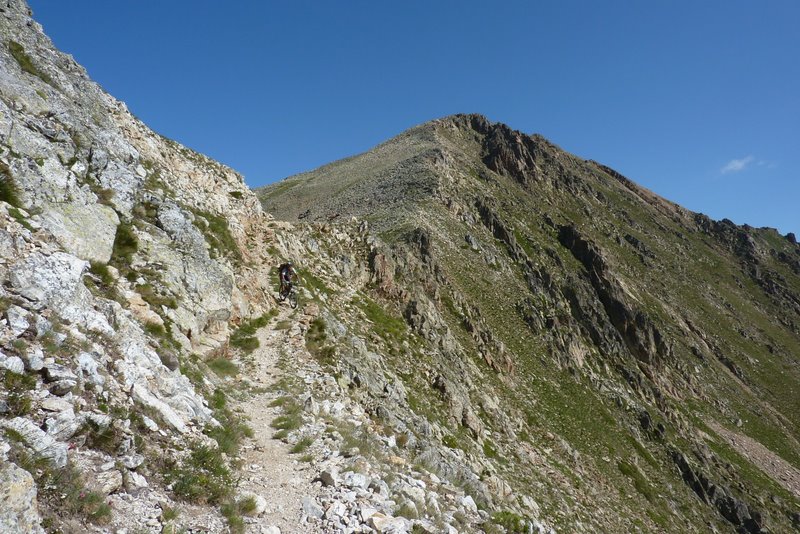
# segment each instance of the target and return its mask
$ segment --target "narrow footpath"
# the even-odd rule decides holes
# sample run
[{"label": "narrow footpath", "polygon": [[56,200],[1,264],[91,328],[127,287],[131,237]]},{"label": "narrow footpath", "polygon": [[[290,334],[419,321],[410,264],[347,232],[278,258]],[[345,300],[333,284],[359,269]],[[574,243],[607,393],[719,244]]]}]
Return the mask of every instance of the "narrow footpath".
[{"label": "narrow footpath", "polygon": [[317,531],[317,526],[302,522],[304,498],[312,497],[317,492],[311,482],[313,474],[308,464],[298,461],[290,452],[290,445],[272,437],[276,431],[271,425],[276,418],[281,415],[281,408],[270,404],[281,395],[273,389],[283,373],[278,365],[281,354],[295,355],[305,350],[301,330],[295,326],[286,330],[275,329],[275,324],[288,321],[296,323],[288,306],[280,305],[278,318],[257,332],[260,347],[254,351],[242,368],[257,391],[237,406],[255,434],[242,448],[242,478],[239,488],[239,493],[251,492],[266,499],[266,510],[256,518],[248,520],[247,532],[270,534],[305,534]]}]

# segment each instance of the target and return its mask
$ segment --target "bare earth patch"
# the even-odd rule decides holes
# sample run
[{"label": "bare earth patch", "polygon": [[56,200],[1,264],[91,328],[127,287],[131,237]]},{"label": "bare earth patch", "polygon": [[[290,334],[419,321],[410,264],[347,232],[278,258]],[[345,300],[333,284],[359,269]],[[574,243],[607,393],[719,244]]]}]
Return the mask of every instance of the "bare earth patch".
[{"label": "bare earth patch", "polygon": [[743,434],[731,431],[713,422],[708,422],[709,426],[720,436],[726,440],[733,448],[790,492],[800,498],[800,471],[781,457],[770,450],[759,442]]}]

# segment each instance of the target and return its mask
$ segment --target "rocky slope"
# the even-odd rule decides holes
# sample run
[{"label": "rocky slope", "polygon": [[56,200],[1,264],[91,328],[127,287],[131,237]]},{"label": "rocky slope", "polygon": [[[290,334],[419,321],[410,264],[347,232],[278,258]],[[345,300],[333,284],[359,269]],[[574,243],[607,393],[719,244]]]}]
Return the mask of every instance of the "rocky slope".
[{"label": "rocky slope", "polygon": [[[283,181],[258,191],[265,209],[280,219],[308,224],[312,247],[297,254],[334,296],[349,287],[352,297],[331,299],[322,306],[330,350],[323,357],[335,374],[391,433],[404,435],[409,456],[441,476],[461,480],[481,507],[493,511],[497,524],[508,518],[541,519],[566,531],[784,532],[799,528],[800,406],[796,392],[800,371],[800,249],[794,236],[710,219],[658,197],[607,167],[569,155],[539,136],[529,136],[474,115],[449,117],[416,127],[368,152]],[[357,225],[371,236],[359,247],[326,241],[340,259],[335,270],[316,267],[317,236]],[[336,331],[364,331],[369,343],[361,355]]]},{"label": "rocky slope", "polygon": [[[350,299],[370,300],[364,285],[372,275],[365,256],[374,240],[357,228],[324,231],[274,222],[235,172],[149,130],[88,77],[72,58],[55,49],[22,0],[0,3],[0,378],[0,532],[345,532],[470,531],[495,528],[488,510],[479,510],[471,488],[476,476],[437,442],[427,450],[447,456],[430,466],[415,461],[418,439],[410,429],[396,434],[377,417],[375,393],[387,388],[388,399],[405,400],[401,381],[384,382],[378,363],[398,347],[373,341],[374,333],[363,324],[336,323],[332,310],[357,312]],[[300,310],[275,307],[272,266],[289,256],[314,258],[306,280],[318,282],[304,290]],[[346,358],[364,369],[346,380],[331,362],[337,343],[352,347]],[[369,385],[370,396],[350,387],[355,383]]]},{"label": "rocky slope", "polygon": [[[165,486],[181,481],[184,459],[219,442],[213,436],[232,431],[227,412],[206,399],[220,389],[202,375],[206,362],[226,356],[231,324],[267,310],[265,260],[249,241],[270,239],[269,220],[238,174],[151,131],[99,87],[73,59],[55,49],[22,1],[4,1],[0,8],[0,306],[3,315],[0,327],[0,487],[5,493],[0,519],[2,532],[29,531],[76,531],[87,522],[144,528],[154,516],[141,516],[140,503],[157,500],[166,510],[176,497]],[[196,510],[221,531],[225,523],[212,506]],[[220,469],[227,469],[223,456],[216,454]]]}]

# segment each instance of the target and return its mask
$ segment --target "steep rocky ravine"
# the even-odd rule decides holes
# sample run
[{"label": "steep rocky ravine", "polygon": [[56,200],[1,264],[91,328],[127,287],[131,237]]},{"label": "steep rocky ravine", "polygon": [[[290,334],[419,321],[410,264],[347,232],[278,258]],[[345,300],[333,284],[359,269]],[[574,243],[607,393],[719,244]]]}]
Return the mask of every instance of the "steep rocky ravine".
[{"label": "steep rocky ravine", "polygon": [[[454,116],[418,126],[364,154],[273,185],[255,196],[235,172],[151,131],[99,87],[71,57],[55,49],[22,0],[0,1],[0,512],[0,532],[587,532],[783,532],[800,528],[800,407],[794,391],[800,377],[800,250],[793,235],[714,221],[674,205],[604,166],[565,153],[539,136],[528,136],[477,115]],[[302,281],[297,310],[276,300],[274,265],[294,258]]]}]

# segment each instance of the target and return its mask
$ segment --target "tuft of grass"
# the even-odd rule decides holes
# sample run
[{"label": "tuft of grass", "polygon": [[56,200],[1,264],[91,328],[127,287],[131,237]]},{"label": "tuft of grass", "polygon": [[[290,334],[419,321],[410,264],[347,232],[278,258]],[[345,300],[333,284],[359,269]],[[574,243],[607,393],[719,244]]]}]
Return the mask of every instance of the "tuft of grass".
[{"label": "tuft of grass", "polygon": [[287,396],[273,400],[273,404],[282,406],[284,413],[273,420],[271,424],[272,428],[279,430],[272,436],[276,439],[283,439],[288,436],[289,432],[298,428],[302,425],[302,407],[298,404],[296,400]]},{"label": "tuft of grass", "polygon": [[175,297],[168,295],[167,296],[163,295],[150,283],[143,284],[140,284],[135,287],[136,291],[141,295],[142,299],[157,311],[161,311],[162,306],[172,309],[178,309],[178,303]]},{"label": "tuft of grass", "polygon": [[258,329],[262,328],[267,325],[272,318],[278,313],[276,309],[269,310],[269,312],[249,321],[244,321],[240,326],[230,337],[230,345],[240,350],[246,354],[251,353],[260,346],[259,342],[255,335]]},{"label": "tuft of grass", "polygon": [[113,245],[112,260],[116,265],[128,266],[132,263],[134,254],[138,251],[139,242],[133,230],[133,226],[129,223],[122,222],[118,225]]},{"label": "tuft of grass", "polygon": [[492,522],[495,524],[504,528],[506,533],[513,534],[523,534],[528,532],[527,526],[528,522],[525,518],[509,511],[500,511],[492,514]]},{"label": "tuft of grass", "polygon": [[234,363],[224,358],[217,358],[207,362],[208,367],[214,371],[218,375],[222,377],[235,376],[239,370],[238,366]]},{"label": "tuft of grass", "polygon": [[155,337],[162,338],[166,337],[168,334],[164,325],[156,323],[149,322],[144,324],[144,329],[146,333],[150,335]]},{"label": "tuft of grass", "polygon": [[190,447],[190,455],[181,463],[177,463],[170,467],[166,473],[166,480],[173,485],[173,491],[176,496],[189,502],[196,503],[220,504],[231,495],[234,484],[234,479],[223,457],[220,449],[210,447],[194,442]]},{"label": "tuft of grass", "polygon": [[35,376],[24,374],[16,374],[9,371],[4,371],[3,382],[2,380],[3,388],[7,393],[6,402],[8,409],[7,415],[12,417],[17,416],[25,416],[31,412],[32,406],[31,391],[35,391],[36,381]]},{"label": "tuft of grass", "polygon": [[162,509],[161,520],[165,523],[171,521],[177,518],[180,512],[175,508],[170,507],[165,505]]},{"label": "tuft of grass", "polygon": [[239,510],[242,514],[248,515],[252,513],[256,510],[256,501],[254,497],[247,497],[236,502]]},{"label": "tuft of grass", "polygon": [[8,210],[9,215],[12,217],[25,228],[33,233],[34,229],[33,226],[29,223],[27,219],[23,214],[18,208],[12,206]]},{"label": "tuft of grass", "polygon": [[94,261],[90,263],[90,267],[89,271],[97,277],[103,285],[107,288],[113,287],[115,280],[108,268],[108,265],[100,262]]},{"label": "tuft of grass", "polygon": [[366,297],[364,297],[357,303],[369,321],[373,324],[372,330],[384,339],[396,339],[402,337],[407,333],[408,329],[406,322],[401,318],[390,315],[384,308],[374,301]]},{"label": "tuft of grass", "polygon": [[271,424],[272,427],[278,430],[284,430],[289,431],[294,430],[300,427],[302,423],[302,419],[298,412],[297,414],[284,414],[274,419]]},{"label": "tuft of grass", "polygon": [[241,261],[241,253],[237,244],[230,231],[227,221],[224,217],[212,214],[208,212],[195,209],[191,211],[195,214],[194,224],[204,235],[211,248],[213,257],[227,256],[235,262]]},{"label": "tuft of grass", "polygon": [[33,475],[38,489],[38,499],[44,522],[50,522],[55,518],[51,515],[57,510],[59,518],[70,517],[97,524],[107,524],[111,518],[112,510],[105,500],[105,495],[87,489],[81,472],[70,463],[62,468],[55,468],[45,458],[37,458],[25,448],[17,446],[22,437],[16,433],[6,428],[5,436],[13,443],[9,459]]},{"label": "tuft of grass", "polygon": [[486,439],[483,445],[483,451],[485,456],[489,458],[493,458],[493,459],[498,457],[498,453],[495,445],[490,440]]},{"label": "tuft of grass", "polygon": [[308,436],[305,436],[298,441],[290,450],[290,453],[294,453],[293,454],[305,452],[313,443],[314,439]]},{"label": "tuft of grass", "polygon": [[311,354],[323,365],[333,365],[336,361],[336,350],[332,345],[327,344],[326,323],[321,317],[316,317],[310,324],[305,336],[306,347]]},{"label": "tuft of grass", "polygon": [[94,191],[98,198],[98,203],[109,206],[114,206],[112,201],[115,194],[114,190],[106,188],[99,188]]},{"label": "tuft of grass", "polygon": [[114,455],[121,444],[123,440],[123,434],[112,425],[102,428],[92,421],[88,420],[85,428],[87,429],[86,438],[86,443],[90,448],[101,450],[109,454]]},{"label": "tuft of grass", "polygon": [[215,440],[222,451],[230,456],[236,455],[243,440],[253,436],[253,430],[244,422],[243,418],[234,413],[227,405],[227,395],[220,387],[214,391],[210,398],[210,405],[214,413],[214,417],[221,425],[217,427],[208,426],[205,430],[206,435]]},{"label": "tuft of grass", "polygon": [[245,525],[242,516],[250,514],[256,509],[256,503],[254,497],[248,497],[236,501],[232,500],[228,501],[220,507],[221,514],[225,517],[231,534],[243,534],[245,531]]},{"label": "tuft of grass", "polygon": [[21,205],[19,194],[19,190],[12,176],[10,168],[4,163],[0,161],[0,201],[4,201],[14,207],[20,207]]},{"label": "tuft of grass", "polygon": [[231,534],[243,534],[245,531],[245,526],[244,521],[235,504],[236,503],[226,503],[220,507],[220,512],[226,520],[228,524],[228,529]]},{"label": "tuft of grass", "polygon": [[282,396],[275,399],[269,403],[269,407],[282,407],[287,405],[291,403],[294,399],[289,396]]},{"label": "tuft of grass", "polygon": [[318,294],[331,294],[332,290],[319,278],[310,271],[306,269],[300,268],[298,271],[298,275],[304,286],[310,290]]},{"label": "tuft of grass", "polygon": [[461,448],[457,438],[453,435],[447,434],[442,437],[442,442],[446,447],[455,449],[456,448]]},{"label": "tuft of grass", "polygon": [[652,503],[655,498],[652,488],[640,470],[636,466],[629,462],[625,461],[619,461],[617,465],[619,471],[633,482],[635,488],[648,502]]},{"label": "tuft of grass", "polygon": [[9,51],[20,67],[25,72],[33,75],[39,78],[46,83],[52,85],[53,83],[52,79],[44,72],[39,69],[33,62],[29,55],[25,51],[24,47],[18,42],[11,40],[8,44]]}]

